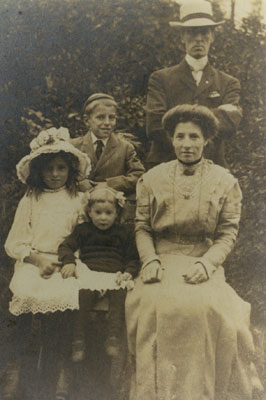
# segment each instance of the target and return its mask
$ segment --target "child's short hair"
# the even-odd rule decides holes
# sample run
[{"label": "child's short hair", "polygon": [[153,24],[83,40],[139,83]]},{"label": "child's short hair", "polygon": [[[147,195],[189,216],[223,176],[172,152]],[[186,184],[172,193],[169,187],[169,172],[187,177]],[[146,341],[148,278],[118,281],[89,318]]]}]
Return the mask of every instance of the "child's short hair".
[{"label": "child's short hair", "polygon": [[96,187],[89,191],[88,193],[88,197],[87,210],[89,211],[94,204],[101,203],[109,203],[115,205],[115,206],[119,215],[122,210],[123,206],[124,206],[125,198],[122,192],[119,192],[111,188],[107,187],[97,187],[96,185]]},{"label": "child's short hair", "polygon": [[103,105],[107,107],[111,107],[113,106],[116,110],[118,107],[118,105],[113,97],[113,96],[107,94],[101,93],[96,93],[92,95],[86,100],[86,101],[83,108],[83,114],[86,114],[88,117],[99,105]]},{"label": "child's short hair", "polygon": [[60,151],[56,153],[43,153],[41,154],[30,162],[30,172],[26,182],[29,188],[29,192],[31,192],[37,197],[43,192],[46,187],[43,178],[43,171],[47,164],[55,158],[59,156],[67,163],[69,169],[67,182],[66,183],[66,188],[71,196],[75,196],[78,191],[79,162],[78,158],[74,155],[72,153],[68,153],[64,151]]}]

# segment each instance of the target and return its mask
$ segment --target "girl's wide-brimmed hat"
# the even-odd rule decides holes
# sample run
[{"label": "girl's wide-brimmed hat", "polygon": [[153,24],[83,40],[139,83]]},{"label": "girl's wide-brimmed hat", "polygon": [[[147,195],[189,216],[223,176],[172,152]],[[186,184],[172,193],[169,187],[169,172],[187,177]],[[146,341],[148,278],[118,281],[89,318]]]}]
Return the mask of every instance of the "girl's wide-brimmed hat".
[{"label": "girl's wide-brimmed hat", "polygon": [[216,22],[214,21],[213,14],[212,6],[210,2],[203,0],[186,0],[180,7],[180,21],[173,21],[169,22],[171,27],[202,27],[206,26],[207,27],[216,26],[224,23],[224,21]]},{"label": "girl's wide-brimmed hat", "polygon": [[69,143],[70,137],[69,132],[67,128],[61,127],[58,129],[53,127],[51,128],[40,132],[37,137],[32,140],[30,144],[31,152],[20,160],[16,167],[17,171],[17,176],[21,182],[25,183],[29,175],[30,171],[30,164],[32,160],[36,158],[42,154],[55,153],[62,151],[73,154],[79,161],[79,179],[85,178],[90,173],[91,167],[91,163],[89,157],[84,153],[77,149]]}]

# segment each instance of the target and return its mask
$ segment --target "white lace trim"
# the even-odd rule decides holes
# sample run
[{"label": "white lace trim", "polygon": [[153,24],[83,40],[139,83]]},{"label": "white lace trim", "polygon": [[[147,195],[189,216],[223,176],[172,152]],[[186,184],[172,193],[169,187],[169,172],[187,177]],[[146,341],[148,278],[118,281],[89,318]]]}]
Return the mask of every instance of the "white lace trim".
[{"label": "white lace trim", "polygon": [[60,302],[60,299],[52,300],[38,301],[33,297],[29,297],[24,299],[14,296],[9,304],[9,309],[12,314],[17,316],[26,313],[30,313],[34,314],[39,313],[44,313],[60,311],[63,312],[67,310],[75,310],[80,308],[78,302],[73,299],[69,303],[65,302]]},{"label": "white lace trim", "polygon": [[[44,313],[79,309],[78,291],[81,289],[87,289],[95,291],[115,290],[124,289],[130,290],[135,286],[132,280],[126,281],[122,281],[119,286],[116,282],[117,277],[116,273],[109,273],[94,271],[91,270],[79,260],[77,260],[77,279],[71,278],[63,280],[60,273],[55,273],[49,280],[43,280],[37,273],[34,266],[32,270],[27,267],[31,264],[19,264],[12,280],[10,284],[10,288],[14,294],[9,306],[10,312],[17,316],[24,313]],[[28,271],[28,278],[25,283],[26,287],[23,285],[23,290],[20,290],[23,277]],[[31,295],[34,291],[35,295]]]}]

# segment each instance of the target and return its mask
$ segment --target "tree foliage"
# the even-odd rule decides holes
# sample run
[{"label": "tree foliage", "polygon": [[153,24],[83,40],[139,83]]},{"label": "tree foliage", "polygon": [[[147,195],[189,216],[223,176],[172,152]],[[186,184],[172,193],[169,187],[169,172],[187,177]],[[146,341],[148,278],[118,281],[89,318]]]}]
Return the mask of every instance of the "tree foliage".
[{"label": "tree foliage", "polygon": [[[51,125],[68,127],[73,137],[85,133],[81,118],[82,105],[87,97],[95,91],[103,91],[114,95],[120,105],[118,130],[133,133],[143,144],[143,155],[148,145],[145,138],[145,99],[148,78],[151,72],[160,68],[178,63],[183,55],[183,51],[179,33],[169,27],[168,21],[176,19],[178,15],[177,3],[163,0],[6,0],[0,6],[0,29],[1,45],[0,106],[1,120],[0,124],[1,156],[0,166],[2,234],[1,243],[3,243],[11,224],[17,203],[25,189],[17,180],[14,167],[21,157],[27,153],[30,140],[43,128]],[[255,319],[266,318],[265,309],[266,300],[265,287],[266,283],[265,262],[266,223],[265,128],[265,96],[266,90],[265,31],[258,17],[253,16],[244,20],[240,28],[236,29],[229,21],[217,28],[216,39],[211,51],[211,60],[215,66],[239,78],[242,86],[241,102],[243,109],[243,120],[239,131],[227,145],[227,153],[232,172],[238,177],[243,191],[243,213],[238,243],[226,266],[227,276],[231,283],[244,298],[252,302]],[[2,280],[8,280],[11,274],[10,261],[1,254]],[[215,1],[217,16],[222,15]]]}]

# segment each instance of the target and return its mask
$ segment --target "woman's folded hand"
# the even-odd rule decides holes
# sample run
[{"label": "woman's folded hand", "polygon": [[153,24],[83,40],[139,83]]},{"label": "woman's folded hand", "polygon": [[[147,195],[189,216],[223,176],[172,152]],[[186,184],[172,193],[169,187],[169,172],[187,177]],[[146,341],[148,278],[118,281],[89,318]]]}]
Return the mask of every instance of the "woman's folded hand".
[{"label": "woman's folded hand", "polygon": [[143,268],[142,273],[142,279],[144,283],[152,283],[156,282],[161,281],[162,277],[163,270],[159,261],[153,261]]},{"label": "woman's folded hand", "polygon": [[185,282],[191,284],[198,284],[207,281],[209,278],[207,271],[202,262],[196,262],[189,267],[186,274],[183,275]]}]

